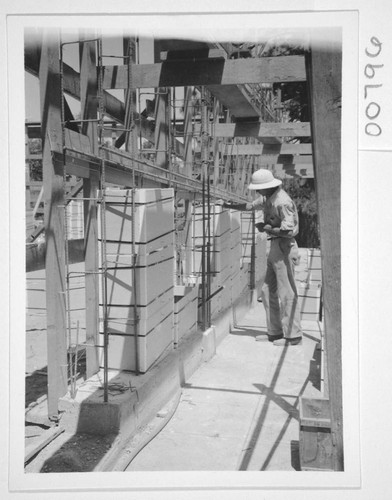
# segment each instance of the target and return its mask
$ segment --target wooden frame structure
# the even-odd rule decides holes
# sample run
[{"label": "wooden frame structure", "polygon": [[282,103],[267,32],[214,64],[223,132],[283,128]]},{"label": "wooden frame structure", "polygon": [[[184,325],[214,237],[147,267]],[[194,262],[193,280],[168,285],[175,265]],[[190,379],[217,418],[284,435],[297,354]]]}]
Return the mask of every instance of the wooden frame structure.
[{"label": "wooden frame structure", "polygon": [[[340,52],[311,52],[307,62],[304,56],[230,58],[229,44],[212,45],[184,40],[178,51],[178,41],[162,40],[155,43],[155,61],[152,65],[135,62],[135,40],[124,39],[124,53],[119,55],[120,65],[106,65],[100,38],[90,33],[81,33],[80,38],[73,41],[79,48],[79,72],[64,60],[59,31],[45,31],[41,40],[34,39],[26,32],[25,69],[37,76],[40,82],[43,177],[45,204],[48,340],[48,409],[51,420],[58,419],[58,399],[67,392],[66,297],[66,252],[64,208],[67,204],[63,181],[73,174],[83,181],[86,288],[87,376],[97,373],[99,367],[96,350],[99,295],[98,289],[97,222],[98,193],[108,183],[134,188],[142,186],[173,187],[179,198],[184,198],[187,205],[193,200],[218,199],[245,200],[245,189],[253,170],[266,165],[288,176],[316,177],[322,240],[323,270],[325,280],[324,297],[329,358],[338,362],[331,371],[329,386],[336,447],[336,470],[343,469],[343,452],[341,411],[340,318],[339,272],[340,252],[337,246],[331,246],[331,234],[337,234],[340,217],[339,191],[335,174],[340,168],[340,113],[334,103],[340,96]],[[274,111],[257,105],[251,85],[261,83],[298,82],[309,81],[312,123],[263,121],[261,116],[273,116]],[[155,112],[151,121],[146,109],[136,109],[137,94],[142,89],[154,89]],[[182,88],[184,102],[181,120],[176,120],[176,99],[174,89]],[[67,102],[66,95],[80,101],[80,119],[75,119]],[[115,98],[108,90],[124,89],[124,99]],[[333,75],[333,83],[322,80],[328,67]],[[154,146],[147,160],[144,145],[147,141]],[[105,145],[108,134],[112,134],[114,147]],[[298,138],[308,138],[312,135],[313,144],[300,142]],[[37,134],[36,128],[27,126],[28,135]],[[328,142],[316,140],[327,134]],[[102,178],[102,161],[105,165],[104,182]]]}]

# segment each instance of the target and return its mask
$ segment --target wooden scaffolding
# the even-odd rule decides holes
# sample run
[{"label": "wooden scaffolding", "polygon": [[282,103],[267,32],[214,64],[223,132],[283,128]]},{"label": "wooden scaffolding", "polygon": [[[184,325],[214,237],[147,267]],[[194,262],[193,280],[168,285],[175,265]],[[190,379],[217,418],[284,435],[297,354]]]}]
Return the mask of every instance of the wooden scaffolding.
[{"label": "wooden scaffolding", "polygon": [[[316,178],[322,253],[323,293],[327,346],[329,393],[336,470],[343,470],[342,413],[340,337],[341,333],[340,276],[340,137],[341,47],[310,48],[305,55],[264,57],[256,47],[245,44],[240,50],[230,43],[211,44],[182,40],[156,40],[154,44],[154,63],[143,63],[138,52],[139,41],[132,37],[124,38],[122,54],[105,53],[105,41],[97,33],[81,33],[77,40],[63,40],[59,30],[46,30],[41,33],[27,30],[25,37],[25,69],[39,78],[41,111],[41,123],[26,124],[26,138],[41,137],[42,145],[45,253],[48,355],[48,412],[52,421],[58,419],[58,399],[68,391],[69,375],[69,304],[70,274],[68,266],[80,241],[69,239],[67,211],[73,202],[84,205],[83,249],[85,288],[87,377],[100,369],[99,346],[107,349],[107,298],[108,282],[106,204],[114,203],[107,190],[116,186],[130,193],[131,233],[135,232],[137,189],[161,189],[173,192],[173,207],[181,209],[176,224],[189,220],[198,213],[202,221],[200,234],[193,233],[193,243],[177,235],[178,263],[170,278],[177,287],[195,275],[200,285],[201,327],[206,329],[211,321],[212,270],[211,265],[212,240],[216,233],[216,225],[210,223],[215,215],[214,202],[219,199],[242,202],[247,199],[246,187],[254,170],[263,167],[271,169],[276,176]],[[284,116],[276,83],[308,81],[311,116],[311,122],[289,121]],[[197,237],[201,239],[200,267],[196,273],[187,256]],[[69,45],[76,47],[77,65],[70,65],[66,57]],[[80,116],[74,117],[69,99],[80,102]],[[103,321],[104,341],[99,343],[100,317]],[[135,297],[134,329],[138,322],[137,301]],[[254,285],[254,257],[253,253],[250,283]],[[39,198],[34,204],[34,216],[39,210]],[[114,97],[114,91],[123,91],[123,98]],[[108,359],[107,352],[103,357],[106,371]],[[136,260],[129,263],[135,272]],[[129,255],[137,255],[134,247]]]}]

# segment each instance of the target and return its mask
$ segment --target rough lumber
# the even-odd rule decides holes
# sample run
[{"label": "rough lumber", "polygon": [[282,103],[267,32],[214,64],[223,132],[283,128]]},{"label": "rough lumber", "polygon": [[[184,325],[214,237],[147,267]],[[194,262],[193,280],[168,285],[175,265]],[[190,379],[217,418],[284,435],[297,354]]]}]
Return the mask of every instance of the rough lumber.
[{"label": "rough lumber", "polygon": [[[85,280],[86,322],[86,375],[88,379],[99,371],[99,365],[96,347],[98,337],[98,306],[99,300],[98,271],[99,265],[97,248],[98,250],[97,203],[97,198],[99,186],[99,176],[96,172],[88,178],[83,179],[83,197],[87,199],[84,202],[84,230],[85,240],[84,244],[85,260],[85,269],[86,273]],[[97,101],[96,97],[98,84],[96,66],[96,42],[86,42],[80,45],[80,93],[81,107],[83,120],[93,120],[97,118]],[[86,121],[81,124],[81,131],[88,137],[91,153],[98,155],[98,145],[97,122]],[[90,39],[93,37],[86,34],[85,39]]]},{"label": "rough lumber", "polygon": [[[289,163],[287,164],[274,164],[268,165],[268,169],[269,169],[273,172],[275,176],[280,177],[284,177],[288,176],[293,177],[314,178],[314,172],[313,165],[299,164]],[[255,161],[256,167],[254,168],[266,168],[266,164],[259,164]]]},{"label": "rough lumber", "polygon": [[279,157],[285,155],[298,156],[302,159],[311,158],[312,148],[311,144],[294,144],[286,143],[284,144],[271,145],[261,144],[244,144],[240,145],[234,144],[223,144],[221,148],[223,155],[259,155],[263,157]]},{"label": "rough lumber", "polygon": [[52,159],[51,143],[61,143],[61,106],[59,89],[60,87],[59,70],[58,33],[44,31],[39,71],[40,86],[43,162],[43,181],[45,197],[46,268],[46,298],[47,320],[48,372],[48,419],[58,419],[58,399],[67,393],[67,365],[66,320],[65,271],[64,211],[63,172]]},{"label": "rough lumber", "polygon": [[[239,122],[237,123],[225,123],[215,124],[213,132],[211,129],[211,133],[218,137],[225,137],[229,138],[234,137],[264,137],[268,138],[285,137],[310,137],[310,124],[307,122],[299,122],[277,123],[267,122],[269,123],[249,122]],[[196,123],[195,128],[195,134],[200,133],[200,126]]]},{"label": "rough lumber", "polygon": [[184,158],[185,174],[190,177],[192,176],[193,157],[192,144],[192,122],[194,110],[192,99],[192,87],[187,87],[184,91],[185,95],[184,116]]},{"label": "rough lumber", "polygon": [[[201,85],[239,85],[249,83],[264,83],[305,81],[305,65],[303,56],[283,56],[279,57],[273,57],[227,60],[222,58],[176,61],[167,61],[159,63],[135,65],[133,83],[135,88],[148,88]],[[104,89],[116,89],[128,87],[126,66],[106,66],[104,73],[103,85]]]},{"label": "rough lumber", "polygon": [[237,118],[245,118],[258,117],[260,116],[260,112],[245,91],[240,86],[232,85],[210,85],[206,87],[211,93],[215,97],[219,100],[222,105],[229,109],[232,115]]},{"label": "rough lumber", "polygon": [[26,446],[25,453],[24,463],[26,464],[28,462],[45,447],[65,430],[59,427],[52,427],[45,432],[38,442],[34,442]]},{"label": "rough lumber", "polygon": [[211,48],[205,47],[207,48],[190,49],[186,50],[182,49],[178,50],[166,50],[160,52],[160,60],[163,61],[174,60],[179,61],[210,58],[220,58],[227,59],[227,52],[221,49]]},{"label": "rough lumber", "polygon": [[[68,65],[64,63],[64,93],[80,101],[80,74]],[[125,108],[124,103],[109,93],[104,91],[103,95],[104,101],[104,105],[107,115],[117,121],[123,124],[125,117]],[[38,77],[39,62],[41,57],[41,47],[30,45],[25,47],[25,70]],[[153,141],[153,129],[151,123],[139,114],[135,113],[135,117],[136,127],[140,130],[143,137],[150,141]],[[32,128],[28,136],[32,138]]]},{"label": "rough lumber", "polygon": [[342,387],[341,344],[341,179],[341,90],[342,64],[341,30],[330,30],[326,33],[324,45],[312,48],[307,61],[307,68],[310,94],[312,133],[313,138],[316,186],[318,202],[322,261],[323,291],[326,348],[328,367],[329,395],[331,407],[331,429],[333,436],[334,470],[342,471],[344,466],[343,453]]}]

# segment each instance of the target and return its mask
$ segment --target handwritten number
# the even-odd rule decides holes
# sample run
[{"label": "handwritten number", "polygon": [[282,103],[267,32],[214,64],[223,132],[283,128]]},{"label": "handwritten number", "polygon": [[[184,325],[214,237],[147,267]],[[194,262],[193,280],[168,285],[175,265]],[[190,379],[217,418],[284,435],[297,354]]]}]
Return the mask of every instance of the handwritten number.
[{"label": "handwritten number", "polygon": [[377,57],[380,53],[382,49],[382,43],[377,39],[379,38],[372,36],[374,37],[371,37],[370,41],[376,48],[377,46],[377,51],[376,53],[372,53],[366,48],[365,52],[367,56],[372,57]]}]

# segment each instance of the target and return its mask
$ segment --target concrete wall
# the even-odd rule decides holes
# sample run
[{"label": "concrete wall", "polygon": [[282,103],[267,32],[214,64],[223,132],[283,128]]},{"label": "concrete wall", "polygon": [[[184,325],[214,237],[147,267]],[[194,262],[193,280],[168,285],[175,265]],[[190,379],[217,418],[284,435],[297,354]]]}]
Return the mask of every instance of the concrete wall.
[{"label": "concrete wall", "polygon": [[[105,201],[106,254],[104,258],[108,267],[107,276],[107,330],[109,338],[108,355],[108,368],[114,369],[146,372],[149,368],[174,341],[173,335],[174,319],[173,311],[174,291],[174,193],[172,189],[136,189],[134,202],[132,190],[114,189],[106,189]],[[100,324],[100,346],[103,347],[103,311],[101,305]],[[103,349],[100,348],[100,362],[103,367]],[[100,303],[103,304],[103,294],[101,289]],[[135,248],[135,261],[132,254]]]}]

